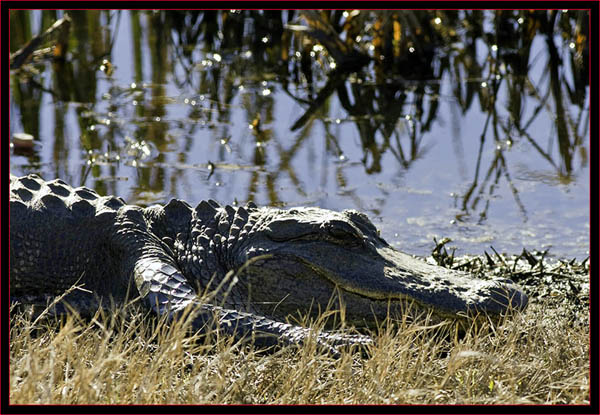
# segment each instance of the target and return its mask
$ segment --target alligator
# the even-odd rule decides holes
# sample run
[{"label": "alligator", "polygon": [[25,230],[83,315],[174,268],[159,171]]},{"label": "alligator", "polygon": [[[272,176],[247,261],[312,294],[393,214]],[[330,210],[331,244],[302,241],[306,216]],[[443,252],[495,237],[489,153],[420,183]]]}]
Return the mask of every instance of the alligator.
[{"label": "alligator", "polygon": [[[334,353],[343,345],[369,345],[372,337],[356,330],[351,333],[327,328],[316,330],[298,324],[297,316],[315,316],[327,310],[339,311],[347,327],[367,327],[402,314],[413,307],[444,319],[462,319],[477,315],[500,316],[511,310],[523,310],[527,305],[527,295],[509,279],[480,279],[470,274],[433,265],[397,250],[386,242],[365,214],[355,210],[333,211],[314,207],[278,208],[257,206],[251,202],[243,206],[223,206],[212,200],[201,201],[195,208],[184,201],[173,199],[166,204],[143,207],[128,204],[117,196],[102,196],[87,187],[72,187],[61,180],[46,181],[36,175],[10,178],[10,285],[11,303],[39,304],[57,298],[79,312],[92,312],[103,302],[119,303],[135,297],[147,309],[170,320],[193,308],[193,329],[200,331],[215,328],[240,339],[251,339],[258,346],[301,344],[311,337]],[[211,301],[201,300],[201,295],[209,292]]]}]

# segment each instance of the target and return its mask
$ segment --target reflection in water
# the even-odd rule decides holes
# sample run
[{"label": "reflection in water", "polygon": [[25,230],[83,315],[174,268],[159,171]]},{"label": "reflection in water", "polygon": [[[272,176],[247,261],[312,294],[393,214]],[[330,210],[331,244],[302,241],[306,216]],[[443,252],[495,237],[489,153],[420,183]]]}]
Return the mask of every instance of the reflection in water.
[{"label": "reflection in water", "polygon": [[[264,189],[267,204],[281,206],[291,202],[318,203],[322,196],[313,192],[315,182],[325,189],[331,170],[336,194],[350,198],[356,207],[379,214],[381,205],[367,202],[365,192],[356,191],[357,181],[395,171],[402,178],[431,153],[426,135],[450,135],[462,185],[455,197],[454,219],[460,223],[486,223],[502,186],[507,186],[522,222],[531,217],[511,169],[516,147],[529,146],[532,170],[517,175],[535,177],[535,170],[551,169],[560,184],[575,182],[578,172],[587,167],[588,107],[588,11],[257,11],[11,11],[10,15],[12,132],[27,132],[44,144],[29,151],[15,148],[21,172],[38,172],[90,185],[89,177],[100,178],[92,183],[100,193],[116,193],[123,166],[135,167],[134,200],[162,200],[178,188],[199,186],[187,174],[197,171],[219,186],[247,179],[243,194],[235,191],[235,201],[255,200]],[[484,122],[472,127],[480,139],[473,144],[460,137],[460,122],[472,112],[480,113]],[[360,156],[346,154],[349,130],[358,137]],[[53,108],[54,130],[41,123],[46,106]],[[278,118],[285,98],[293,103],[293,112]],[[324,150],[330,157],[322,166],[316,166],[316,155]],[[395,197],[382,184],[379,189],[385,198]],[[65,117],[74,108],[74,121]],[[50,149],[51,159],[41,155]]]}]

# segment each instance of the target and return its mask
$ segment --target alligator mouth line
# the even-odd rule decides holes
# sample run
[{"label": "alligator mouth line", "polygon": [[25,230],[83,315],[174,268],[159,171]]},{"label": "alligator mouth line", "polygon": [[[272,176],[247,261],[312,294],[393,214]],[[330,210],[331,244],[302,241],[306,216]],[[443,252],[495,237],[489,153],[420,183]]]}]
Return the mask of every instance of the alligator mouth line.
[{"label": "alligator mouth line", "polygon": [[[311,271],[315,280],[323,281],[329,284],[331,288],[331,299],[342,296],[341,300],[347,310],[354,304],[366,304],[371,303],[373,309],[371,315],[381,319],[383,313],[377,313],[374,309],[387,310],[390,316],[397,310],[418,310],[418,312],[429,312],[442,318],[459,319],[464,319],[469,317],[466,312],[460,310],[454,311],[441,308],[421,301],[407,294],[398,292],[392,293],[383,293],[367,292],[341,283],[342,278],[325,267],[320,266],[298,255],[287,253],[268,254],[250,258],[248,261],[253,261],[260,273],[261,265],[271,262],[277,263],[278,259],[291,260],[300,263]],[[283,299],[269,303],[278,305],[294,293],[286,293]],[[293,279],[298,277],[294,274],[290,274]],[[363,314],[360,319],[367,318]],[[268,303],[263,301],[263,305]]]},{"label": "alligator mouth line", "polygon": [[503,302],[495,299],[492,300],[500,306],[505,307],[505,311],[498,313],[487,310],[483,308],[479,309],[476,305],[468,306],[467,310],[448,310],[442,307],[426,303],[415,298],[407,294],[399,293],[392,293],[386,298],[382,298],[364,293],[358,290],[352,290],[352,287],[346,287],[342,285],[333,283],[331,279],[327,276],[327,271],[319,275],[321,275],[336,287],[339,287],[343,294],[349,295],[380,305],[378,306],[388,305],[391,307],[399,307],[408,309],[412,308],[416,308],[422,311],[430,311],[435,315],[443,318],[460,319],[466,319],[476,317],[480,314],[496,317],[508,312],[512,308],[511,304],[514,298],[509,295],[509,290],[498,288],[497,293],[503,297],[507,302]]},{"label": "alligator mouth line", "polygon": [[[425,302],[409,294],[397,291],[379,292],[368,290],[364,290],[351,284],[344,284],[344,277],[319,264],[310,261],[299,255],[286,252],[272,252],[263,264],[267,262],[272,262],[276,263],[278,259],[285,261],[293,261],[301,264],[309,270],[308,274],[312,274],[314,279],[325,281],[331,286],[332,295],[335,295],[335,290],[339,290],[344,296],[344,302],[347,309],[357,305],[364,308],[366,304],[371,303],[373,308],[382,310],[387,307],[397,310],[404,310],[411,306],[420,311],[426,311],[442,318],[453,319],[467,319],[482,314],[492,317],[500,316],[510,311],[514,306],[514,296],[519,295],[497,282],[497,287],[489,288],[490,292],[489,304],[465,303],[460,307],[455,309],[444,307],[443,297],[438,305]],[[407,269],[396,265],[395,267],[411,274],[412,278],[419,279],[419,273],[412,273]],[[386,259],[382,258],[393,269],[395,264]],[[361,274],[368,278],[368,271]],[[450,295],[448,298],[461,298]],[[373,314],[381,316],[383,312]],[[297,278],[297,275],[292,275],[291,278]],[[490,302],[496,306],[490,307]],[[493,279],[488,282],[493,284]]]}]

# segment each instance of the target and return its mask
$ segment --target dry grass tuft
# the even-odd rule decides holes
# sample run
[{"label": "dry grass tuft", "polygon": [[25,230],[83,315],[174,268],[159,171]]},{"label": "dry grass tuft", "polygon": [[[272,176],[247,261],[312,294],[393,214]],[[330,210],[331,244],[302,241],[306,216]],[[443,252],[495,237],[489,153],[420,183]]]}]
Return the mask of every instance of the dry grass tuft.
[{"label": "dry grass tuft", "polygon": [[230,338],[213,335],[202,337],[188,333],[189,321],[184,320],[168,325],[139,311],[123,310],[105,314],[100,311],[91,319],[83,320],[73,314],[61,322],[47,320],[35,326],[25,314],[14,313],[11,326],[10,361],[10,403],[15,404],[248,404],[501,404],[506,403],[589,404],[589,325],[574,325],[557,310],[550,311],[542,304],[532,304],[524,314],[512,316],[494,326],[486,323],[471,327],[464,337],[456,336],[454,324],[433,324],[426,319],[416,323],[400,322],[380,329],[368,359],[357,352],[344,354],[338,360],[318,351],[313,342],[300,348],[291,346],[268,354],[258,352],[251,345],[234,344]]}]

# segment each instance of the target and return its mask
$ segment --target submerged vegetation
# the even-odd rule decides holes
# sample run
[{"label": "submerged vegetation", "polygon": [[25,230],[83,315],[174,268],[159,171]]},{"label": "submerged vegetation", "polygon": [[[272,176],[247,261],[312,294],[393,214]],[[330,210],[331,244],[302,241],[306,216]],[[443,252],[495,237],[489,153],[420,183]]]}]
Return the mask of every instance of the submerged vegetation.
[{"label": "submerged vegetation", "polygon": [[[436,11],[301,10],[267,11],[253,10],[203,11],[130,11],[134,81],[126,88],[111,77],[118,68],[111,62],[116,34],[121,24],[121,11],[41,11],[41,33],[63,16],[61,26],[35,42],[36,50],[28,43],[33,36],[28,11],[13,10],[11,14],[12,90],[29,134],[39,137],[39,100],[42,93],[51,94],[59,109],[61,101],[81,103],[77,118],[82,128],[82,145],[89,153],[89,166],[97,177],[102,163],[118,163],[119,159],[104,156],[106,145],[113,150],[125,147],[118,136],[142,137],[162,150],[173,128],[182,128],[188,136],[200,128],[217,129],[226,148],[230,137],[231,103],[241,93],[248,123],[253,128],[256,147],[253,163],[257,166],[265,165],[264,145],[274,137],[271,130],[262,126],[273,121],[273,89],[280,88],[306,110],[291,122],[290,130],[309,129],[316,119],[325,125],[327,150],[343,158],[339,139],[330,130],[337,122],[355,123],[364,153],[362,161],[367,174],[380,173],[382,156],[389,151],[405,170],[426,151],[421,138],[438,118],[441,100],[454,99],[463,113],[476,105],[489,116],[481,132],[478,164],[472,185],[462,197],[462,209],[467,213],[481,203],[482,196],[504,178],[514,189],[504,158],[504,150],[523,139],[532,145],[561,181],[572,181],[573,160],[577,151],[587,160],[585,142],[589,113],[586,103],[589,59],[587,11],[562,10]],[[167,97],[165,86],[169,78],[179,88],[189,92],[185,99],[187,118],[169,121],[167,107],[173,100]],[[534,121],[548,111],[555,123],[557,142],[545,144],[529,129]],[[541,79],[533,79],[528,70],[540,57],[531,55],[533,42],[541,42],[547,61]],[[487,170],[480,163],[482,150],[490,135],[498,151]],[[329,98],[335,94],[348,115],[347,119],[333,119],[328,116]],[[108,109],[97,103],[98,82],[105,78],[111,84]],[[309,135],[300,133],[289,153],[282,155],[283,161],[291,159]],[[128,163],[148,163],[153,160],[127,149]],[[440,96],[442,79],[453,85],[452,97]],[[61,147],[64,125],[56,125],[57,152],[67,151]],[[46,60],[52,60],[52,79],[45,82]],[[134,114],[124,113],[124,104],[134,102]],[[525,97],[537,103],[534,109],[524,107]],[[133,129],[127,128],[122,121],[132,118]],[[143,57],[143,40],[151,55]],[[151,62],[149,76],[144,60]],[[498,99],[501,90],[508,101]],[[274,193],[272,203],[279,203]]]}]

